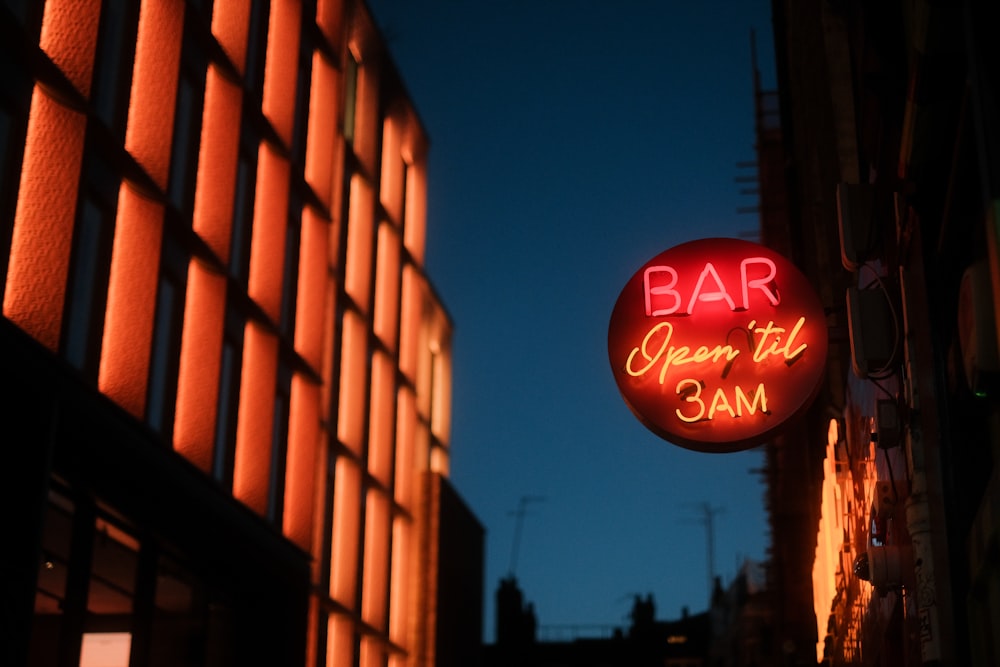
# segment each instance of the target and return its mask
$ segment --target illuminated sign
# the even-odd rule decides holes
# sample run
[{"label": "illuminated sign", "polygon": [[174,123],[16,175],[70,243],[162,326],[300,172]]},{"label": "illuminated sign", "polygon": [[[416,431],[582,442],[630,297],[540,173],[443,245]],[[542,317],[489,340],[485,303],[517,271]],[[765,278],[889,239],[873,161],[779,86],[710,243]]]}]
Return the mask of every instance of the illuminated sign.
[{"label": "illuminated sign", "polygon": [[612,312],[608,335],[609,358],[617,385],[626,403],[643,424],[664,439],[690,449],[707,452],[731,452],[753,447],[774,434],[783,423],[809,406],[819,389],[827,354],[827,325],[822,305],[803,274],[785,258],[763,246],[729,237],[692,241],[664,251],[642,266],[625,285]]}]

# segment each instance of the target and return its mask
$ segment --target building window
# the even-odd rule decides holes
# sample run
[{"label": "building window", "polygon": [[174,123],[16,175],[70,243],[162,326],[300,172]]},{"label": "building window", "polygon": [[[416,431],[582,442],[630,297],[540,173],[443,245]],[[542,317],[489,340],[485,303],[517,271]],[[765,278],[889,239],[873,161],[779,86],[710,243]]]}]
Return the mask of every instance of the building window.
[{"label": "building window", "polygon": [[38,2],[35,0],[3,0],[2,5],[14,18],[23,28],[34,28],[37,36],[37,29],[43,7],[43,3]]},{"label": "building window", "polygon": [[5,83],[0,89],[0,295],[4,291],[17,197],[31,94],[32,84],[22,65],[14,61],[13,57],[4,51],[0,53],[0,77]]},{"label": "building window", "polygon": [[119,182],[108,166],[93,149],[87,152],[83,169],[84,180],[81,186],[66,293],[67,297],[63,322],[63,353],[68,362],[83,373],[88,380],[96,381],[104,321]]},{"label": "building window", "polygon": [[219,628],[209,624],[209,607],[204,586],[188,570],[158,546],[85,498],[74,503],[62,489],[51,492],[44,522],[29,659],[31,666],[44,667],[69,664],[110,666],[139,664],[154,667],[170,665],[205,665],[210,646],[225,638]]},{"label": "building window", "polygon": [[344,75],[345,83],[345,90],[343,135],[348,144],[353,144],[354,138],[358,75],[359,66],[352,53],[348,53],[347,62]]},{"label": "building window", "polygon": [[290,203],[285,244],[285,253],[283,270],[280,318],[279,326],[282,337],[291,344],[294,339],[294,330],[298,280],[299,255],[301,234],[302,200],[294,191],[290,195]]},{"label": "building window", "polygon": [[245,328],[245,319],[231,305],[226,312],[220,370],[219,390],[214,445],[213,477],[228,491],[232,488],[241,375],[243,335]]},{"label": "building window", "polygon": [[155,430],[162,434],[167,442],[171,442],[176,398],[188,255],[172,233],[165,232],[163,242],[160,276],[157,296],[151,356],[146,421]]},{"label": "building window", "polygon": [[207,67],[207,60],[204,49],[190,24],[186,23],[185,28],[177,93],[173,140],[173,150],[169,175],[168,198],[185,219],[190,220],[193,209],[200,136],[202,110]]},{"label": "building window", "polygon": [[124,135],[138,23],[138,4],[129,0],[106,0],[102,5],[91,99],[94,111],[99,119],[108,127],[117,139],[122,140]]},{"label": "building window", "polygon": [[229,273],[237,282],[241,289],[245,291],[248,279],[256,179],[256,168],[258,145],[257,136],[249,130],[249,124],[244,122],[240,145],[235,189],[230,247]]},{"label": "building window", "polygon": [[291,161],[296,167],[297,171],[301,172],[305,161],[311,88],[312,63],[315,44],[314,27],[307,21],[301,33],[294,123],[291,148]]},{"label": "building window", "polygon": [[282,518],[284,494],[289,413],[291,370],[285,362],[279,362],[277,374],[277,379],[272,426],[271,457],[269,472],[267,518],[280,527]]},{"label": "building window", "polygon": [[262,97],[265,69],[269,13],[270,3],[266,0],[260,0],[252,3],[248,38],[246,62],[246,80],[247,88],[258,102],[257,106],[259,111],[259,102]]}]

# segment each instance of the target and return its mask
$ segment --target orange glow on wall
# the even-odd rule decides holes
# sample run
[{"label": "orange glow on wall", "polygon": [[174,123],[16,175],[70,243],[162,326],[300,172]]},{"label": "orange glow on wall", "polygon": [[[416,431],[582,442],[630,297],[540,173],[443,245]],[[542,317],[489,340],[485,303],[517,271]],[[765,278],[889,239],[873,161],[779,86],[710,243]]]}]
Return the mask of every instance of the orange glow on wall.
[{"label": "orange glow on wall", "polygon": [[261,142],[258,156],[258,170],[254,211],[248,292],[274,322],[279,321],[281,301],[287,223],[290,167],[287,161],[283,158],[266,142]]},{"label": "orange glow on wall", "polygon": [[120,188],[111,262],[98,384],[100,390],[139,420],[144,415],[148,372],[155,309],[163,217],[162,205],[142,195],[126,180]]},{"label": "orange glow on wall", "polygon": [[432,403],[430,416],[432,431],[437,439],[444,443],[450,442],[451,411],[451,366],[450,345],[445,345],[444,341],[448,334],[443,321],[439,321],[440,333],[434,338],[431,362],[433,364]]},{"label": "orange glow on wall", "polygon": [[270,18],[265,66],[265,76],[262,106],[263,113],[271,122],[286,146],[290,146],[293,128],[296,98],[296,89],[299,52],[299,27],[301,23],[301,2],[275,2],[270,5]]},{"label": "orange glow on wall", "polygon": [[6,285],[3,304],[3,314],[53,352],[58,349],[77,198],[78,184],[83,151],[86,117],[59,104],[37,85],[32,96],[17,204],[15,213]]},{"label": "orange glow on wall", "polygon": [[[310,664],[412,665],[433,663],[438,585],[439,499],[433,471],[447,475],[450,455],[451,324],[423,268],[427,230],[426,171],[427,138],[364,2],[277,0],[265,3],[266,53],[252,52],[263,71],[259,111],[244,108],[247,71],[254,4],[243,0],[135,0],[121,28],[134,45],[99,42],[104,0],[45,0],[37,6],[40,51],[27,42],[20,45],[54,64],[21,72],[46,82],[12,91],[11,103],[29,114],[12,139],[25,141],[20,168],[2,296],[3,316],[49,349],[54,367],[79,366],[82,380],[96,388],[134,418],[136,447],[158,447],[169,432],[172,457],[216,490],[218,503],[239,502],[308,556],[310,584],[304,656]],[[95,244],[79,261],[107,284],[106,313],[67,307],[69,271]],[[73,242],[82,182],[93,185],[101,230],[96,244]],[[239,240],[250,266],[229,261],[236,207],[253,220]],[[284,286],[288,245],[290,220],[300,220],[296,283]],[[90,334],[61,341],[67,311],[101,334],[99,353]],[[304,151],[289,150],[295,128],[307,113]],[[345,76],[357,64],[357,80],[348,114]],[[299,89],[303,58],[312,58],[308,92]],[[184,137],[174,135],[176,108],[183,95]],[[96,307],[104,302],[103,285],[94,283],[94,300],[79,303]],[[100,85],[105,105],[90,109],[89,94]],[[284,313],[281,299],[295,288],[294,313]],[[65,348],[78,338],[87,344],[79,358]],[[84,173],[93,156],[101,162],[101,174]],[[279,325],[284,314],[293,315],[294,333]],[[293,191],[303,211],[289,211]],[[316,7],[316,27],[303,13]],[[104,205],[117,194],[117,212]]]},{"label": "orange glow on wall", "polygon": [[361,473],[355,462],[341,455],[336,461],[333,515],[333,531],[331,551],[330,596],[350,609],[354,609],[357,577],[360,518],[361,483]]},{"label": "orange glow on wall", "polygon": [[308,603],[308,616],[306,632],[306,647],[305,664],[310,665],[318,665],[317,659],[318,659],[319,648],[318,644],[320,616],[324,613],[320,610],[319,599],[316,595],[310,595]]},{"label": "orange glow on wall", "polygon": [[387,655],[384,646],[377,640],[371,637],[363,636],[361,640],[359,656],[359,667],[381,667],[386,664]]},{"label": "orange glow on wall", "polygon": [[342,41],[342,32],[344,21],[344,0],[317,0],[316,22],[328,42],[339,52]]},{"label": "orange glow on wall", "polygon": [[362,596],[362,619],[373,627],[382,630],[386,628],[387,615],[386,606],[388,599],[388,568],[389,564],[390,508],[389,501],[380,489],[368,489],[365,513],[365,533]]},{"label": "orange glow on wall", "polygon": [[251,4],[242,0],[214,0],[212,12],[212,32],[241,75],[245,73],[246,43],[250,17]]},{"label": "orange glow on wall", "polygon": [[323,380],[322,398],[323,414],[324,423],[332,423],[332,413],[336,410],[334,395],[339,388],[338,378],[334,376],[333,356],[338,352],[340,342],[337,338],[337,332],[334,324],[337,312],[337,284],[335,278],[331,275],[327,275],[325,282],[326,287],[323,307],[324,321],[327,325],[323,327],[322,349],[322,356],[320,364],[320,373]]},{"label": "orange glow on wall", "polygon": [[340,104],[339,81],[338,71],[327,59],[321,51],[317,51],[313,54],[312,63],[310,105],[308,119],[308,132],[309,140],[306,149],[304,173],[306,180],[329,211],[333,210],[332,193],[334,188],[333,173],[333,163],[340,153],[334,148],[340,141],[336,133],[337,110]]},{"label": "orange glow on wall", "polygon": [[196,192],[192,225],[194,230],[206,242],[223,264],[228,264],[239,146],[242,88],[225,77],[217,65],[211,64],[206,75],[205,104],[201,136]]},{"label": "orange glow on wall", "polygon": [[263,329],[259,324],[249,320],[245,328],[243,360],[233,479],[233,495],[262,516],[266,513],[271,459],[271,448],[277,365],[277,338]]},{"label": "orange glow on wall", "polygon": [[784,422],[807,408],[818,391],[825,367],[827,350],[827,325],[823,307],[806,279],[792,263],[767,248],[741,240],[721,238],[696,240],[667,250],[646,263],[627,283],[613,309],[608,336],[608,352],[614,376],[625,402],[645,426],[668,441],[702,452],[731,452],[755,446],[777,432]]},{"label": "orange glow on wall", "polygon": [[368,471],[382,484],[388,488],[391,482],[393,458],[394,412],[395,391],[394,387],[395,369],[390,358],[380,351],[373,355],[372,365],[370,413],[368,443]]},{"label": "orange glow on wall", "polygon": [[[419,620],[420,625],[415,642],[417,646],[416,650],[428,661],[424,664],[436,664],[436,633],[438,617],[437,598],[436,593],[439,589],[440,565],[439,541],[431,538],[427,543],[419,545],[423,560],[420,565],[422,572],[421,590],[418,596],[418,604],[423,616]],[[440,536],[441,498],[441,486],[439,478],[433,475],[422,475],[425,519],[429,525],[427,535]]]},{"label": "orange glow on wall", "polygon": [[[847,529],[845,525],[846,511],[842,499],[837,470],[837,449],[839,434],[836,429],[837,420],[831,420],[831,428],[823,464],[824,474],[822,483],[820,517],[813,563],[812,578],[814,609],[816,616],[818,642],[816,648],[818,662],[822,662],[824,651],[824,642],[835,599],[846,587],[847,562],[851,551],[844,552],[850,547]],[[848,478],[844,484],[847,489],[853,488],[853,482]]]},{"label": "orange glow on wall", "polygon": [[344,317],[342,339],[340,390],[337,424],[337,434],[341,442],[355,453],[360,456],[364,432],[365,406],[367,380],[366,376],[367,362],[367,330],[364,322],[353,312],[347,312]]},{"label": "orange glow on wall", "polygon": [[357,76],[356,107],[353,144],[355,153],[367,173],[373,174],[377,173],[377,149],[381,126],[378,94],[379,78],[373,60],[366,59],[367,49],[365,44],[371,40],[375,28],[368,17],[361,15],[353,26],[354,34],[351,46],[359,64]]},{"label": "orange glow on wall", "polygon": [[402,274],[401,304],[400,313],[400,329],[399,362],[400,370],[412,381],[416,380],[417,375],[419,335],[420,331],[423,306],[423,285],[421,276],[410,266],[404,266]]},{"label": "orange glow on wall", "polygon": [[431,471],[446,477],[450,475],[450,456],[447,448],[437,445],[431,447],[430,460],[430,465],[429,467]]},{"label": "orange glow on wall", "polygon": [[414,481],[415,462],[414,454],[417,419],[415,400],[410,389],[403,387],[398,391],[396,429],[395,492],[395,500],[407,509],[412,505],[415,486]]},{"label": "orange glow on wall", "polygon": [[354,651],[353,626],[350,619],[337,615],[331,615],[328,624],[328,638],[326,662],[326,667],[337,667],[353,664]]},{"label": "orange glow on wall", "polygon": [[48,0],[45,5],[39,41],[39,46],[70,80],[73,85],[85,98],[89,98],[92,78],[101,6],[100,0]]},{"label": "orange glow on wall", "polygon": [[384,222],[379,226],[376,259],[376,290],[373,328],[376,334],[389,349],[394,350],[396,346],[400,290],[400,242],[398,234],[390,224]]},{"label": "orange glow on wall", "polygon": [[184,20],[185,0],[143,0],[140,9],[133,77],[125,144],[126,149],[147,172],[161,189],[167,188],[175,111],[176,91],[179,68]]},{"label": "orange glow on wall", "polygon": [[320,396],[319,387],[308,381],[301,374],[297,373],[292,377],[289,414],[288,443],[286,461],[284,500],[283,533],[303,549],[309,551],[311,547],[311,530],[313,523],[313,505],[315,497],[317,447],[320,435],[319,400]]},{"label": "orange glow on wall", "polygon": [[404,189],[404,165],[401,155],[401,136],[402,132],[399,117],[400,113],[398,109],[393,113],[387,114],[383,128],[380,191],[380,200],[387,213],[396,224],[400,224],[402,220]]},{"label": "orange glow on wall", "polygon": [[425,257],[426,229],[426,166],[422,163],[410,165],[407,173],[406,190],[406,219],[404,225],[404,242],[407,249],[418,264],[423,264]]},{"label": "orange glow on wall", "polygon": [[350,210],[347,233],[347,258],[345,270],[345,289],[362,312],[368,313],[371,285],[371,275],[373,243],[374,193],[361,176],[356,175],[351,179]]},{"label": "orange glow on wall", "polygon": [[207,474],[211,474],[217,405],[226,293],[226,278],[197,258],[191,260],[189,265],[180,357],[174,432],[174,449]]},{"label": "orange glow on wall", "polygon": [[411,556],[414,549],[412,545],[413,525],[409,520],[403,517],[398,517],[393,520],[392,530],[391,581],[389,616],[389,634],[392,641],[401,645],[405,644],[409,628],[408,621],[413,619],[411,606],[414,594],[416,562]]},{"label": "orange glow on wall", "polygon": [[328,225],[316,212],[313,208],[308,206],[303,209],[301,224],[301,238],[299,256],[294,343],[297,350],[316,372],[323,368],[323,334],[325,330],[326,315],[324,307],[327,282],[326,245]]}]

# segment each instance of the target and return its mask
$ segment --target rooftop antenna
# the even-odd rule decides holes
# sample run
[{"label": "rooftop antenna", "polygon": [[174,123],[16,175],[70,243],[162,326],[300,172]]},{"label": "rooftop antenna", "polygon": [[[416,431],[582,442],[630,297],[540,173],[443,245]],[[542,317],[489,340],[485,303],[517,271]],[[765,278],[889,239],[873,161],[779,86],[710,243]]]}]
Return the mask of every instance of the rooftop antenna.
[{"label": "rooftop antenna", "polygon": [[707,577],[709,600],[711,602],[715,579],[714,554],[715,547],[714,540],[714,516],[723,512],[725,508],[713,507],[707,501],[694,506],[702,515],[698,522],[705,526],[706,532]]},{"label": "rooftop antenna", "polygon": [[512,546],[510,565],[508,574],[510,578],[514,578],[517,562],[523,524],[524,518],[527,514],[527,508],[530,503],[544,502],[545,498],[541,496],[536,496],[526,495],[520,497],[517,509],[510,512],[509,514],[515,516],[515,528]]}]

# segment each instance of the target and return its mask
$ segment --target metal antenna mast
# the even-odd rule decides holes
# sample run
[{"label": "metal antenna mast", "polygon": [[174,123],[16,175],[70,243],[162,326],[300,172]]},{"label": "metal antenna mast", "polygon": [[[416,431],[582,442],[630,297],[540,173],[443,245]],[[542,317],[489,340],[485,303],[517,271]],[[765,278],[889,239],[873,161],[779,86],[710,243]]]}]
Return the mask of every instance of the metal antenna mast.
[{"label": "metal antenna mast", "polygon": [[529,503],[545,501],[544,497],[538,496],[521,496],[518,504],[518,508],[509,513],[515,517],[515,525],[509,570],[509,576],[513,578],[516,570],[519,549],[524,518],[527,513],[527,507]]},{"label": "metal antenna mast", "polygon": [[714,559],[715,561],[714,524],[714,519],[715,515],[722,513],[725,508],[713,507],[707,502],[703,502],[696,506],[697,509],[703,516],[697,521],[706,527],[707,577],[709,600],[709,604],[711,601],[711,597],[714,590],[715,574]]}]

